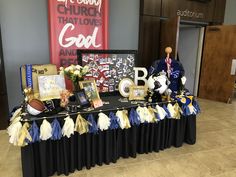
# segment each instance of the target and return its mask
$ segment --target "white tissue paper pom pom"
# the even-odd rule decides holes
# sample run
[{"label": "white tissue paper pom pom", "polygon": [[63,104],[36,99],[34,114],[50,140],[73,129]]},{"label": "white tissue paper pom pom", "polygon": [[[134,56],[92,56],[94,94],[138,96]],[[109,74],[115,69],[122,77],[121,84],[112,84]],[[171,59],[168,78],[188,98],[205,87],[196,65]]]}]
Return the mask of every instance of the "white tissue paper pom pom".
[{"label": "white tissue paper pom pom", "polygon": [[16,146],[18,142],[19,134],[22,127],[22,125],[20,121],[16,121],[18,122],[15,122],[8,127],[7,131],[10,137],[9,142],[12,144]]},{"label": "white tissue paper pom pom", "polygon": [[163,120],[167,115],[167,114],[163,108],[158,105],[156,105],[157,114],[159,115],[160,120]]},{"label": "white tissue paper pom pom", "polygon": [[171,118],[175,118],[176,112],[173,105],[170,103],[168,103],[167,108],[170,114]]},{"label": "white tissue paper pom pom", "polygon": [[50,123],[45,119],[44,119],[40,127],[40,139],[43,140],[47,140],[51,138],[52,134],[52,128]]},{"label": "white tissue paper pom pom", "polygon": [[97,124],[98,128],[102,131],[104,130],[108,130],[109,127],[111,123],[110,124],[110,119],[107,115],[103,113],[99,113],[98,116],[98,120]]},{"label": "white tissue paper pom pom", "polygon": [[22,111],[22,108],[18,108],[13,114],[11,118],[10,117],[10,121],[12,121],[17,117],[19,117]]},{"label": "white tissue paper pom pom", "polygon": [[72,134],[73,135],[74,134],[75,124],[72,118],[69,117],[71,116],[67,116],[64,120],[65,120],[62,130],[62,135],[68,137],[66,138],[70,138]]}]

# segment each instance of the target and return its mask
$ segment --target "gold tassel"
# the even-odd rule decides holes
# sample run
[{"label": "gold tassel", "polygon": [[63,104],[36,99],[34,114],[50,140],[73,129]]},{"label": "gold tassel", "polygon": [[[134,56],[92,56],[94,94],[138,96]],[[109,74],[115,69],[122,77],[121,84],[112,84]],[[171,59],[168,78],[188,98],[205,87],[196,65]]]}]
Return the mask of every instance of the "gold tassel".
[{"label": "gold tassel", "polygon": [[20,146],[25,146],[28,144],[24,141],[27,139],[30,141],[32,141],[32,138],[29,133],[28,130],[30,126],[28,122],[25,122],[20,131],[17,145]]},{"label": "gold tassel", "polygon": [[81,135],[85,133],[88,133],[89,130],[88,123],[80,114],[78,114],[75,125],[75,131],[76,131]]},{"label": "gold tassel", "polygon": [[182,108],[180,108],[178,103],[175,103],[174,106],[175,113],[174,118],[176,119],[180,119],[181,118],[181,114],[180,116],[182,110],[180,109]]},{"label": "gold tassel", "polygon": [[125,129],[127,129],[131,127],[128,116],[128,111],[127,110],[123,110],[122,112],[123,116],[123,118],[125,125]]},{"label": "gold tassel", "polygon": [[152,115],[151,123],[153,123],[157,122],[157,120],[155,114],[156,113],[158,112],[150,106],[148,106],[148,112],[149,110],[151,117]]}]

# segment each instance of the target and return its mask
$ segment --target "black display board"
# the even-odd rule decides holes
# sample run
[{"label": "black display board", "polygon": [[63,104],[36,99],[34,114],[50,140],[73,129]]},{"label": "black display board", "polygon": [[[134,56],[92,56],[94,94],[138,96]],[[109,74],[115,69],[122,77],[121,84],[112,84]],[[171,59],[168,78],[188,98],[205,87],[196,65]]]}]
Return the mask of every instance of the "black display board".
[{"label": "black display board", "polygon": [[85,79],[95,79],[99,92],[114,92],[118,90],[118,86],[121,79],[125,78],[129,78],[133,80],[134,76],[134,72],[133,68],[135,65],[135,61],[137,57],[137,51],[135,50],[77,50],[78,62],[78,64],[83,66],[88,65],[90,66],[90,72],[86,75]]}]

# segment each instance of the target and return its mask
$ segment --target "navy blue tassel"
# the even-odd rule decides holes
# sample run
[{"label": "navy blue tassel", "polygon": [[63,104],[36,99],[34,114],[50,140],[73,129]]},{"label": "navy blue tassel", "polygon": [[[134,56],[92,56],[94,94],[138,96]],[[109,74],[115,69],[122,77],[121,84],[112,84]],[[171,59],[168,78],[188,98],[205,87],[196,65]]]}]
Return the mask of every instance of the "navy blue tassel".
[{"label": "navy blue tassel", "polygon": [[185,116],[189,116],[193,114],[191,112],[188,105],[183,105],[182,107],[184,117]]},{"label": "navy blue tassel", "polygon": [[140,123],[140,117],[137,112],[134,108],[131,108],[129,116],[129,120],[132,126],[133,125],[140,125],[141,121]]},{"label": "navy blue tassel", "polygon": [[118,123],[119,120],[117,116],[112,112],[110,112],[109,115],[110,121],[111,123],[109,129],[114,130],[114,129],[118,129],[119,127],[119,121]]},{"label": "navy blue tassel", "polygon": [[62,136],[62,132],[60,124],[57,119],[53,119],[55,120],[51,123],[52,131],[52,135],[51,139],[54,140],[60,140]]},{"label": "navy blue tassel", "polygon": [[158,121],[160,121],[161,120],[159,114],[157,113],[155,113],[155,116]]},{"label": "navy blue tassel", "polygon": [[92,133],[97,134],[98,132],[98,128],[97,124],[94,119],[94,116],[91,114],[89,114],[87,120],[89,122],[88,126],[89,124],[89,133]]},{"label": "navy blue tassel", "polygon": [[171,115],[169,111],[166,106],[167,105],[164,105],[162,106],[165,111],[167,114],[166,118],[167,116],[167,118],[171,118]]},{"label": "navy blue tassel", "polygon": [[196,114],[199,114],[201,111],[200,107],[197,101],[195,100],[193,100],[193,103],[192,103],[194,107],[196,110]]},{"label": "navy blue tassel", "polygon": [[29,133],[32,138],[32,141],[30,142],[28,140],[28,143],[30,143],[39,142],[40,140],[40,136],[38,135],[40,135],[39,131],[39,127],[37,125],[35,121],[34,121],[29,130]]},{"label": "navy blue tassel", "polygon": [[186,110],[187,108],[185,107],[188,107],[183,104],[181,107],[182,111],[182,114],[183,116],[187,116]]}]

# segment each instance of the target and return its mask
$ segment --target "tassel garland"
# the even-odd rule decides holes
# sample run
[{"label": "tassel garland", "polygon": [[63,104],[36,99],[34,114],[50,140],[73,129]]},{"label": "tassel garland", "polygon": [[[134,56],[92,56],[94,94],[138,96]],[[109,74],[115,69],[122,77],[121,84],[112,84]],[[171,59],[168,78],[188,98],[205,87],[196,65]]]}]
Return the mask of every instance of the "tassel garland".
[{"label": "tassel garland", "polygon": [[89,114],[87,117],[87,120],[78,114],[75,122],[69,115],[64,119],[64,124],[62,128],[57,118],[55,118],[51,124],[45,119],[42,122],[39,128],[35,120],[31,125],[26,121],[22,127],[21,119],[21,115],[22,109],[20,108],[16,110],[12,116],[10,125],[7,130],[9,137],[9,142],[16,146],[24,146],[30,143],[38,142],[42,140],[44,141],[49,139],[56,140],[60,140],[63,136],[69,138],[77,131],[81,135],[86,133],[90,133],[97,134],[99,130],[103,131],[108,129],[113,130],[120,128],[123,129],[127,129],[133,126],[137,126],[143,123],[155,123],[166,118],[180,119],[182,114],[184,116],[195,115],[200,113],[200,107],[197,101],[193,100],[193,96],[180,96],[182,97],[177,97],[177,101],[174,105],[170,103],[166,105],[164,104],[161,106],[157,104],[155,107],[150,106],[144,107],[139,106],[135,109],[136,108],[131,108],[128,115],[128,110],[118,110],[116,113],[112,112],[109,113],[109,117],[105,114],[101,112],[98,115],[97,124],[93,114]]}]

